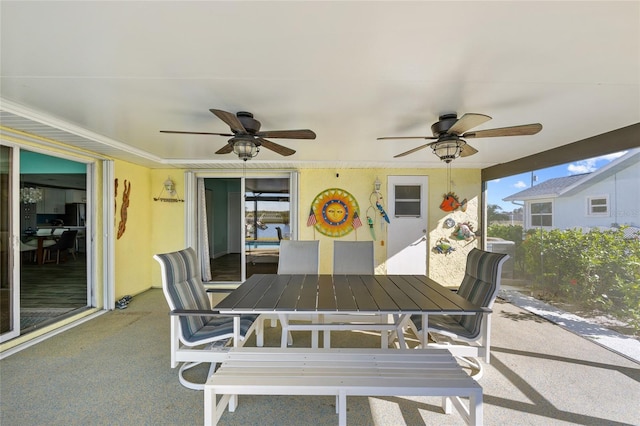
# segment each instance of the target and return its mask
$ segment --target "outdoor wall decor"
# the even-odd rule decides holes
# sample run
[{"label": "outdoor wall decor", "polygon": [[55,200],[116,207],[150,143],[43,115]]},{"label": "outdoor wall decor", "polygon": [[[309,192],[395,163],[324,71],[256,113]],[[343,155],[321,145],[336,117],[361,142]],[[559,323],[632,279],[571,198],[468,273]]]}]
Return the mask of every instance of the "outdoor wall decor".
[{"label": "outdoor wall decor", "polygon": [[455,211],[459,209],[463,212],[465,212],[467,207],[467,198],[460,201],[458,197],[455,193],[450,191],[444,195],[444,199],[440,205],[440,209],[446,212],[451,212]]},{"label": "outdoor wall decor", "polygon": [[369,230],[373,240],[376,241],[376,235],[374,227],[375,223],[376,213],[377,212],[383,220],[380,220],[380,225],[381,231],[383,231],[385,222],[390,224],[390,220],[383,206],[383,198],[380,192],[381,184],[377,177],[374,183],[374,191],[370,194],[369,199],[370,204],[366,212],[366,218],[369,226]]},{"label": "outdoor wall decor", "polygon": [[452,237],[458,240],[473,241],[476,237],[476,236],[473,230],[473,225],[469,222],[464,222],[462,223],[458,223],[452,234]]},{"label": "outdoor wall decor", "polygon": [[436,244],[433,249],[434,252],[441,254],[448,254],[455,250],[451,243],[448,239],[444,238],[441,238],[437,240]]},{"label": "outdoor wall decor", "polygon": [[163,183],[162,189],[158,197],[154,197],[154,201],[169,202],[184,202],[184,200],[179,197],[176,189],[175,184],[169,176]]},{"label": "outdoor wall decor", "polygon": [[350,193],[345,190],[337,188],[331,188],[323,191],[316,196],[312,203],[307,223],[307,226],[313,226],[315,230],[329,237],[338,238],[348,234],[363,225],[359,216],[359,207],[357,201]]},{"label": "outdoor wall decor", "polygon": [[117,239],[120,239],[124,233],[126,229],[127,214],[127,210],[129,205],[129,198],[131,187],[131,183],[126,180],[124,182],[123,199],[122,204],[120,210],[120,221],[118,227],[117,235]]}]

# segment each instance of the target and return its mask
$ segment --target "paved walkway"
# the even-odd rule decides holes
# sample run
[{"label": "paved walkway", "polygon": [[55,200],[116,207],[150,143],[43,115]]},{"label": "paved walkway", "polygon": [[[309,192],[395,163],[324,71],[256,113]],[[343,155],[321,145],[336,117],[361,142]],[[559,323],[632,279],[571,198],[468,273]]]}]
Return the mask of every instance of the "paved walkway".
[{"label": "paved walkway", "polygon": [[577,315],[565,312],[555,307],[538,300],[532,297],[524,295],[516,290],[502,288],[499,293],[499,297],[519,307],[542,317],[562,327],[567,330],[590,340],[598,344],[640,364],[640,341],[621,334],[594,323]]}]

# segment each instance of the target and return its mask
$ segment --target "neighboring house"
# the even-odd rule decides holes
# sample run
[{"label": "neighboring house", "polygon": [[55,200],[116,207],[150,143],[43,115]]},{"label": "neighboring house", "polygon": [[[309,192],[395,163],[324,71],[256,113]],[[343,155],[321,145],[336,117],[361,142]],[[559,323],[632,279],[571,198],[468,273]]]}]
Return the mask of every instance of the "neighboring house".
[{"label": "neighboring house", "polygon": [[576,224],[580,224],[584,230],[592,228],[607,228],[627,225],[635,229],[640,226],[640,155],[640,148],[635,148],[595,172],[551,179],[502,199],[505,201],[524,202],[524,229],[538,228],[549,229],[563,229],[576,228]]}]

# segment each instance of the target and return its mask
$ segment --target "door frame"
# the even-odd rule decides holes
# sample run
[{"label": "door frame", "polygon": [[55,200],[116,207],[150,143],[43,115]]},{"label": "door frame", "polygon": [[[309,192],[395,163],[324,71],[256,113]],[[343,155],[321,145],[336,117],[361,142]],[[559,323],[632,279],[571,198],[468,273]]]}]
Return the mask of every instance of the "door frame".
[{"label": "door frame", "polygon": [[[387,208],[390,219],[387,231],[387,274],[404,273],[428,275],[428,243],[428,176],[424,175],[389,175],[387,178],[387,200],[389,200],[389,204]],[[395,210],[395,186],[399,184],[416,185],[421,186],[420,197],[420,216],[421,220],[420,225],[416,224],[417,228],[410,230],[415,233],[411,235],[401,234],[399,232],[406,232],[406,226],[402,226],[401,222],[409,218],[396,217]],[[407,254],[412,256],[424,254],[424,269],[418,267],[411,269],[415,263],[405,261],[403,262],[389,261],[397,254],[390,252],[398,245],[402,246],[408,244]],[[394,268],[401,267],[401,271],[389,271],[390,264]]]},{"label": "door frame", "polygon": [[[239,178],[241,183],[241,201],[245,192],[245,178],[281,178],[285,177],[289,179],[290,225],[292,240],[298,237],[298,212],[297,203],[299,198],[298,187],[298,172],[294,170],[281,169],[267,170],[256,169],[252,170],[238,169],[234,171],[185,171],[185,242],[187,247],[193,247],[199,253],[199,242],[197,229],[198,223],[197,216],[198,204],[197,181],[201,178],[217,178],[232,179]],[[237,284],[246,281],[246,238],[243,226],[240,230],[241,238],[241,278]],[[244,209],[244,202],[238,214],[242,216],[239,219],[241,224],[245,224]],[[227,284],[235,282],[224,282]],[[210,284],[205,281],[205,285]]]}]

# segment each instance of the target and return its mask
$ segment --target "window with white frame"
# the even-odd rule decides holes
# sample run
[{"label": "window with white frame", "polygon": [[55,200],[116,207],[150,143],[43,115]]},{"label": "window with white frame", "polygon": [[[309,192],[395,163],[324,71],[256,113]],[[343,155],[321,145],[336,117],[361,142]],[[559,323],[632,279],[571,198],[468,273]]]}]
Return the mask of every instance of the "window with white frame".
[{"label": "window with white frame", "polygon": [[609,216],[609,197],[606,195],[602,196],[593,196],[587,197],[587,216]]},{"label": "window with white frame", "polygon": [[530,222],[532,227],[551,227],[553,224],[552,216],[553,210],[551,201],[547,201],[543,202],[532,202],[530,205]]}]

